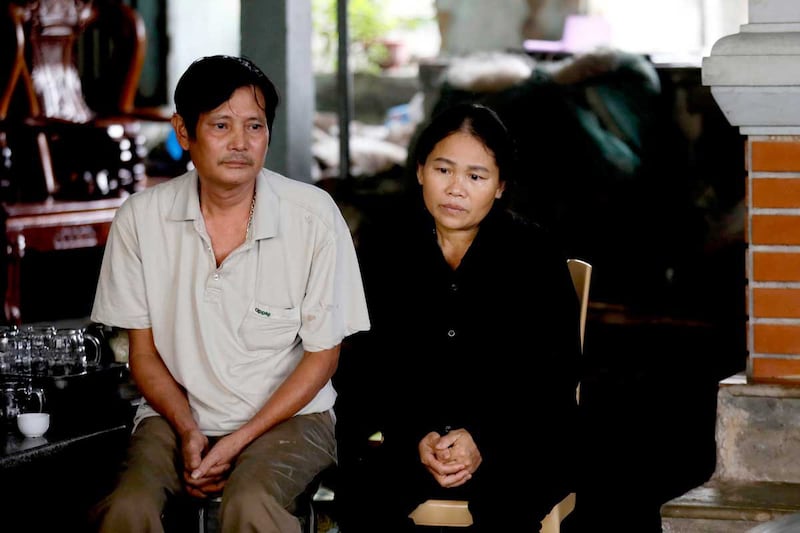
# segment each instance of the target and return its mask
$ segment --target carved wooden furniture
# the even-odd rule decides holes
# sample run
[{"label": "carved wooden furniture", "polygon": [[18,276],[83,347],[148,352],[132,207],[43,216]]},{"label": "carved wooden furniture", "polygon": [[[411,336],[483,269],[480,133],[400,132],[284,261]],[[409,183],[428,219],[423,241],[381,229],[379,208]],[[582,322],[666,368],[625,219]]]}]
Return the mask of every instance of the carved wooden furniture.
[{"label": "carved wooden furniture", "polygon": [[[146,153],[140,129],[142,121],[163,121],[169,119],[158,111],[136,108],[135,98],[146,47],[144,22],[137,12],[120,0],[0,0],[0,203],[6,252],[2,264],[6,272],[0,273],[6,322],[18,324],[36,318],[43,305],[48,312],[56,312],[66,298],[54,294],[59,288],[84,300],[91,299],[102,252],[115,211],[125,197],[146,184],[143,160]],[[70,312],[87,303],[69,307]]]},{"label": "carved wooden furniture", "polygon": [[[141,120],[164,120],[168,118],[154,111],[136,109],[134,101],[146,47],[144,23],[136,11],[118,0],[40,0],[9,4],[3,32],[4,43],[14,53],[0,52],[0,106],[0,149],[3,153],[0,170],[0,190],[5,201],[33,201],[48,198],[91,199],[117,195],[120,191],[133,189],[144,176],[144,138],[141,134]],[[94,46],[91,53],[81,53],[82,70],[78,68],[74,50]]]}]

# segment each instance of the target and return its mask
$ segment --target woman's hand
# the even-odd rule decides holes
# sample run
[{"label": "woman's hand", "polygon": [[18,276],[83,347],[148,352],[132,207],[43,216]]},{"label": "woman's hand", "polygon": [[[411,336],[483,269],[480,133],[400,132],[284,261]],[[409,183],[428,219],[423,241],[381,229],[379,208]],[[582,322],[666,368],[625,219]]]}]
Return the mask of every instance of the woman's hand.
[{"label": "woman's hand", "polygon": [[436,432],[432,432],[423,437],[418,446],[421,461],[441,486],[447,488],[460,486],[469,481],[482,462],[482,457],[470,433],[464,429],[456,429],[443,436]]}]

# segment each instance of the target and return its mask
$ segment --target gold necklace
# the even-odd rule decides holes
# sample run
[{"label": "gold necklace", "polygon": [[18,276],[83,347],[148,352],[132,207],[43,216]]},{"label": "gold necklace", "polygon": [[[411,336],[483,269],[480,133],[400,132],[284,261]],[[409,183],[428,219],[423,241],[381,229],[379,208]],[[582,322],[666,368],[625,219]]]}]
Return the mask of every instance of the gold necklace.
[{"label": "gold necklace", "polygon": [[246,231],[246,240],[249,240],[251,232],[251,229],[254,217],[254,211],[256,203],[256,193],[254,189],[254,191],[250,208],[247,226]]}]

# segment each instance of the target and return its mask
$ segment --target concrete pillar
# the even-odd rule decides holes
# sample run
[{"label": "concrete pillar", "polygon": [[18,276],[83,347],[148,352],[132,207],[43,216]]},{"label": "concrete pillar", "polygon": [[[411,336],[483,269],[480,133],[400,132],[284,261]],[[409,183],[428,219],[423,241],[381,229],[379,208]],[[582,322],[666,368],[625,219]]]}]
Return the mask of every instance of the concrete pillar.
[{"label": "concrete pillar", "polygon": [[747,303],[748,381],[783,381],[800,379],[800,6],[796,0],[749,0],[748,24],[743,25],[739,33],[722,38],[714,46],[709,57],[704,58],[702,72],[704,84],[711,86],[711,92],[729,121],[746,136],[747,200]]},{"label": "concrete pillar", "polygon": [[241,0],[241,54],[251,59],[270,76],[277,86],[281,97],[281,103],[277,114],[272,138],[265,166],[299,181],[311,182],[312,157],[311,153],[313,114],[315,106],[311,46],[311,0]]}]

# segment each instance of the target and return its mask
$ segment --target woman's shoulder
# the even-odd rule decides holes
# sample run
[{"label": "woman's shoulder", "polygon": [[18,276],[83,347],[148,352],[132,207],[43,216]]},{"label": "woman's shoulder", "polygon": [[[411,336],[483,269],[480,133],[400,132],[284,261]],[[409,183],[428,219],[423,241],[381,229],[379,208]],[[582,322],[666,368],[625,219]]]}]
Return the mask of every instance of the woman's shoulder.
[{"label": "woman's shoulder", "polygon": [[536,221],[513,211],[501,210],[502,211],[493,212],[488,220],[491,231],[505,238],[503,239],[511,242],[534,243],[538,242],[545,243],[554,243],[554,236],[547,228]]},{"label": "woman's shoulder", "polygon": [[494,249],[493,255],[497,257],[506,257],[506,261],[510,261],[524,269],[543,269],[550,270],[556,266],[566,264],[566,256],[564,247],[554,231],[534,220],[508,211],[504,211],[492,217],[488,238],[491,242],[488,246]]}]

